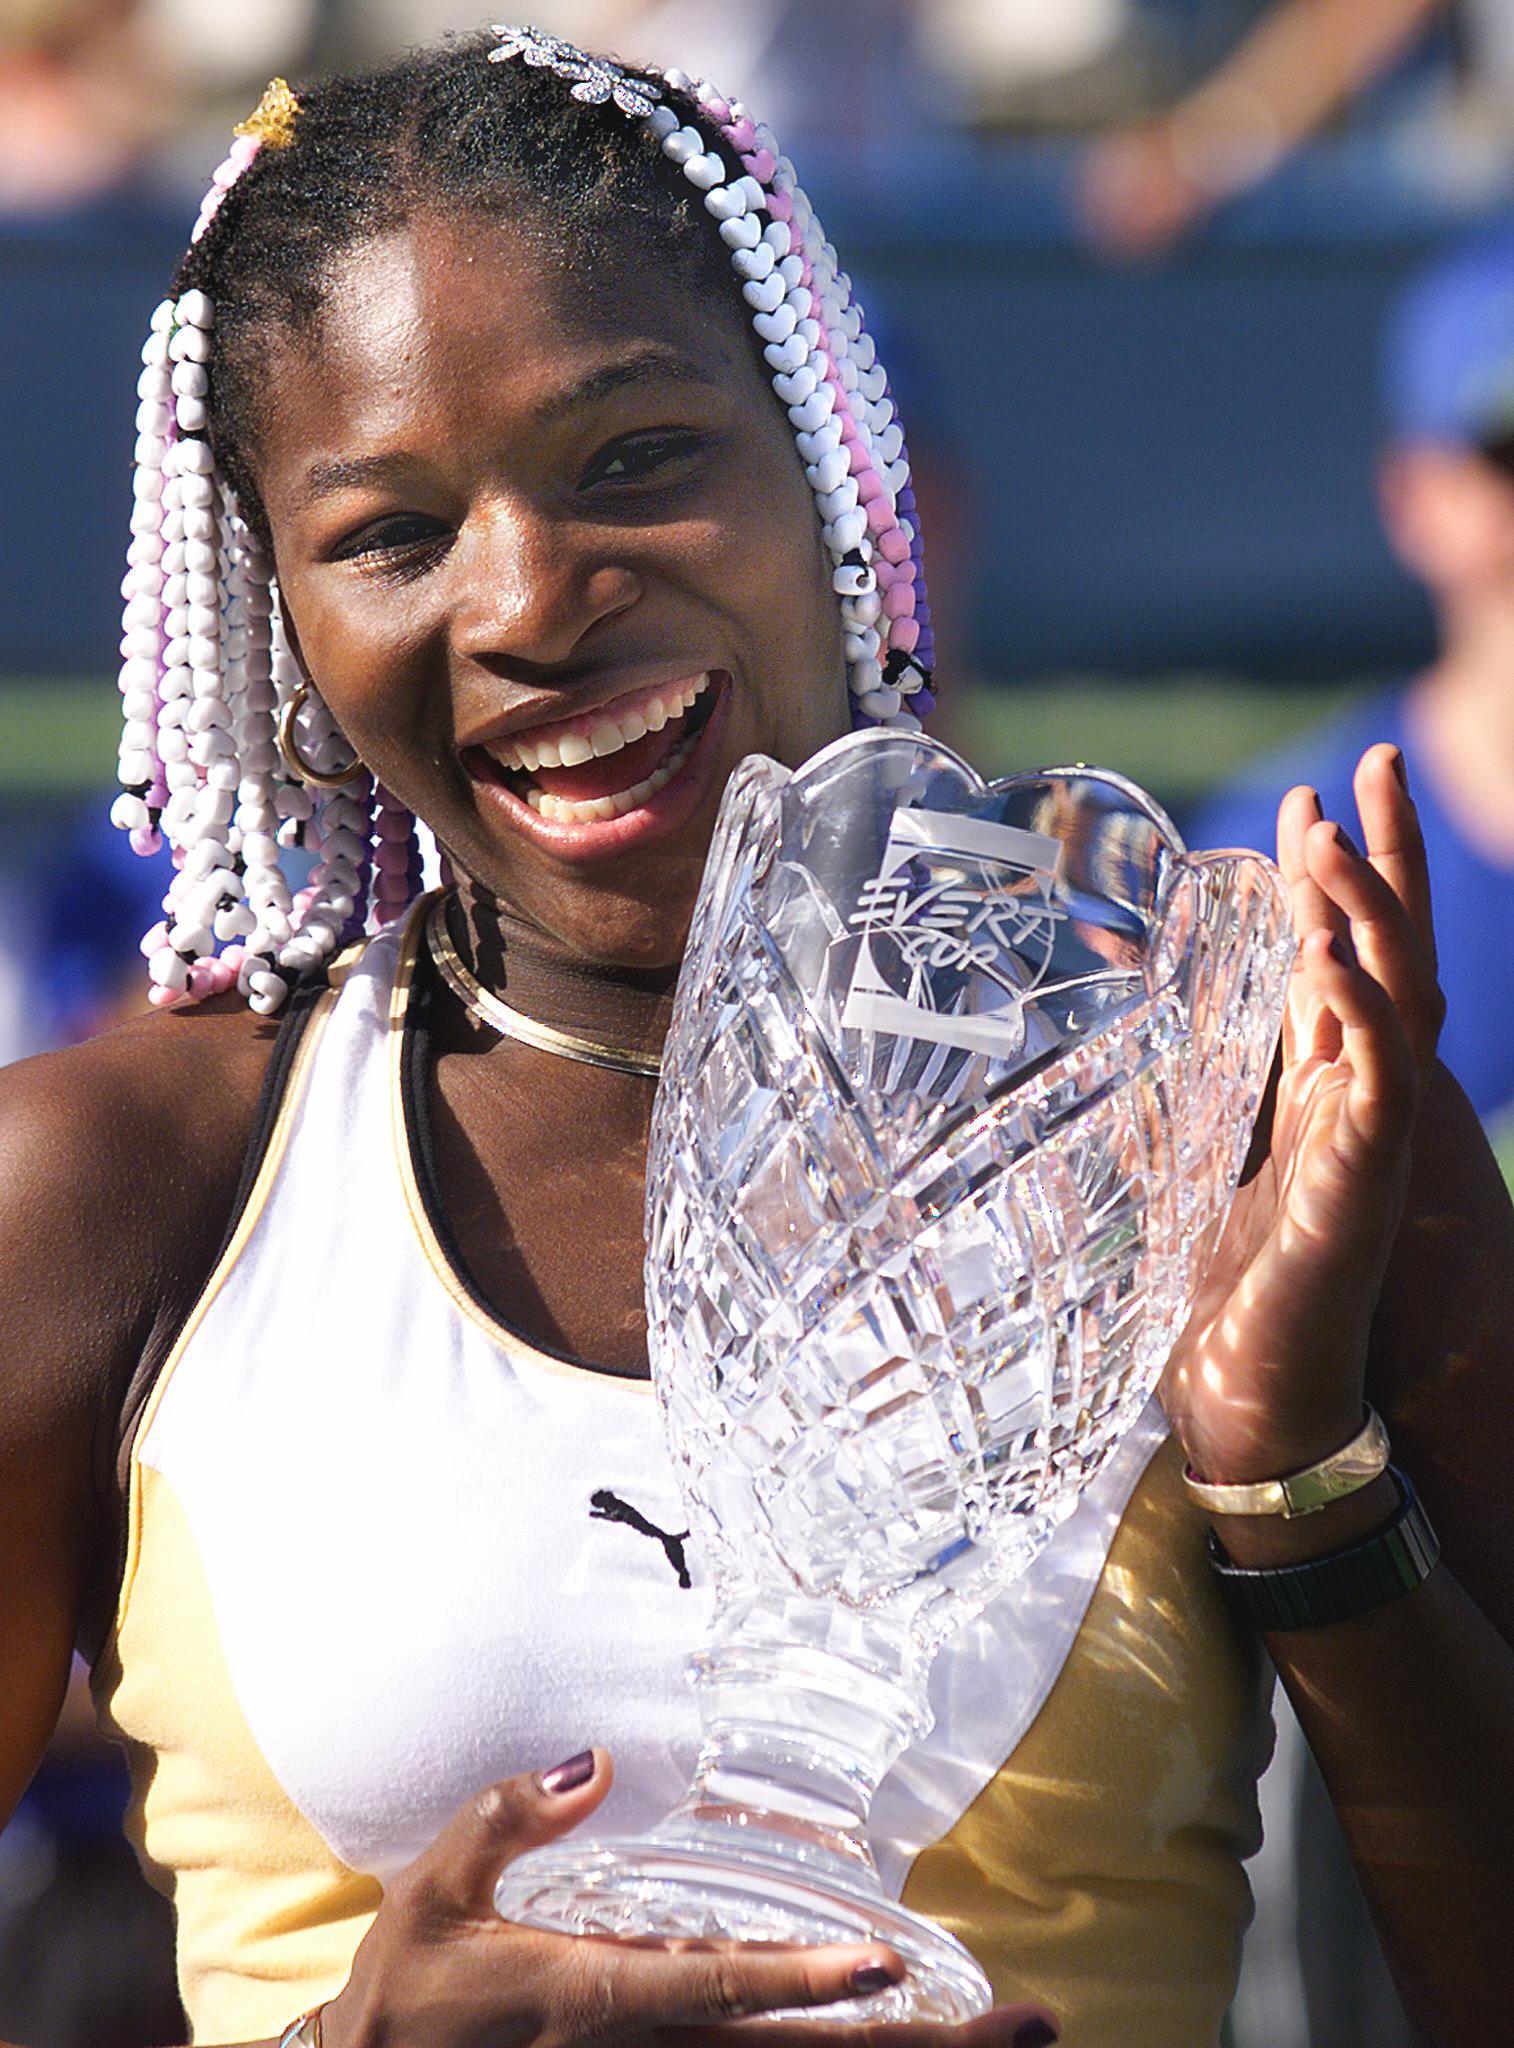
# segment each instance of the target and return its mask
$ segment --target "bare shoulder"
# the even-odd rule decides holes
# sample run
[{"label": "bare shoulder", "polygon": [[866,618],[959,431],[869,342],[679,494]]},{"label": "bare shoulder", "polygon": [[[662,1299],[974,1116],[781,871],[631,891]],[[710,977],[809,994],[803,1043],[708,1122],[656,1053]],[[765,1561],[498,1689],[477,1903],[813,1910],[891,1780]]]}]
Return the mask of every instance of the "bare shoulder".
[{"label": "bare shoulder", "polygon": [[59,1296],[66,1288],[102,1308],[113,1298],[124,1318],[151,1302],[182,1263],[193,1263],[207,1239],[217,1243],[234,1195],[277,1029],[230,999],[192,1011],[143,1017],[78,1047],[18,1063],[0,1072],[0,1251],[12,1288],[31,1274],[52,1299],[54,1313],[68,1313]]}]

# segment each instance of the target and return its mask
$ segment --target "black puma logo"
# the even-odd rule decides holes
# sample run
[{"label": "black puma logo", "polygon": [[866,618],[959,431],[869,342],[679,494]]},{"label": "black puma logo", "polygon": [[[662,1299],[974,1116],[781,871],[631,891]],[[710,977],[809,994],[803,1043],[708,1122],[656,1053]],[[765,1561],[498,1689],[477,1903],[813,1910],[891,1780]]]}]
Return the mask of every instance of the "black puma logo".
[{"label": "black puma logo", "polygon": [[591,1494],[590,1513],[591,1519],[600,1519],[623,1524],[660,1543],[682,1589],[690,1589],[692,1584],[685,1557],[685,1545],[690,1533],[687,1529],[679,1534],[671,1534],[659,1528],[634,1507],[622,1500],[612,1490],[600,1489]]}]

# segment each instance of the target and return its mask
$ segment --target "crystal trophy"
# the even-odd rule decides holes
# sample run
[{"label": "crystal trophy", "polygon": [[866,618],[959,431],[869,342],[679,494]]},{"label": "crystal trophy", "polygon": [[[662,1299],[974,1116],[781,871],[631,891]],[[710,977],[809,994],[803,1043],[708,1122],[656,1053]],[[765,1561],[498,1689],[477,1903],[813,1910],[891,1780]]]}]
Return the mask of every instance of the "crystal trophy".
[{"label": "crystal trophy", "polygon": [[868,1803],[890,1765],[932,1724],[925,1686],[933,1652],[1035,1559],[1154,1391],[1234,1194],[1273,1052],[1294,951],[1286,904],[1272,864],[1251,855],[1190,856],[1158,805],[1122,778],[1077,766],[985,784],[959,756],[923,735],[874,729],[839,739],[797,772],[751,756],[729,784],[694,918],[655,1110],[649,1163],[647,1289],[652,1375],[694,1538],[716,1581],[716,1618],[691,1664],[703,1734],[693,1786],[669,1818],[642,1836],[557,1841],[509,1867],[495,1894],[502,1915],[543,1927],[610,1936],[890,1942],[908,1966],[898,1987],[822,2017],[965,2019],[990,2004],[988,1980],[959,1941],[885,1895],[868,1846]]}]

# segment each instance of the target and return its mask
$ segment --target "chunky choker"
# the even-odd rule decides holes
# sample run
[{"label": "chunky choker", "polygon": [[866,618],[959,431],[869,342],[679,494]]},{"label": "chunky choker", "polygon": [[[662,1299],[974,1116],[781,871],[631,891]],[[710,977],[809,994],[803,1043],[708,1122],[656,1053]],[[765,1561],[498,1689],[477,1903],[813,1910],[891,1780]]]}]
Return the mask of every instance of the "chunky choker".
[{"label": "chunky choker", "polygon": [[541,1051],[593,1066],[654,1079],[661,1074],[661,1056],[610,1045],[559,1030],[510,1007],[477,979],[455,948],[446,929],[447,896],[443,895],[434,903],[426,918],[426,938],[432,959],[444,981],[473,1016],[497,1032]]}]

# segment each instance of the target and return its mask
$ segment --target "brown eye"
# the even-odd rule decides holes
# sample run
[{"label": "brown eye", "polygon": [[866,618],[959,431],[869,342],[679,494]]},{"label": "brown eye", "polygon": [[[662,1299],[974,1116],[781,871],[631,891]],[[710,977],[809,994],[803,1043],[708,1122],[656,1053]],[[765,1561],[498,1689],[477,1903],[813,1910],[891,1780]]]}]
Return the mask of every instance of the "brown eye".
[{"label": "brown eye", "polygon": [[596,456],[582,479],[580,488],[589,488],[601,483],[614,485],[638,482],[655,476],[662,468],[693,456],[702,449],[702,437],[690,430],[658,430],[623,437],[611,443]]}]

